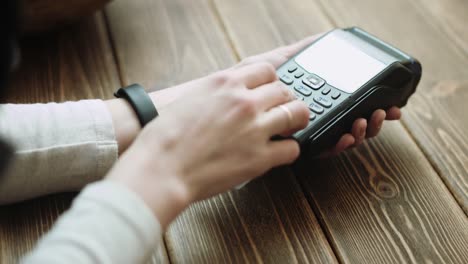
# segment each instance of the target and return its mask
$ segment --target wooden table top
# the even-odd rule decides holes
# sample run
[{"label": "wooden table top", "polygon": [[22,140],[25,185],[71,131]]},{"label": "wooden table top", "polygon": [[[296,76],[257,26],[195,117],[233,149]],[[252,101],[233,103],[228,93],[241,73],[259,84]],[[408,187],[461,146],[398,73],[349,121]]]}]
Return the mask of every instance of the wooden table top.
[{"label": "wooden table top", "polygon": [[[330,159],[312,160],[300,168],[278,168],[240,190],[224,194],[191,206],[172,224],[164,236],[164,244],[156,250],[152,262],[199,263],[306,263],[468,263],[468,257],[468,27],[468,0],[395,0],[391,1],[359,0],[350,1],[330,0],[238,0],[234,1],[214,0],[117,0],[100,12],[77,25],[52,34],[25,40],[23,44],[23,65],[8,93],[8,102],[28,103],[73,100],[88,98],[110,98],[117,87],[137,82],[152,90],[165,88],[227,67],[247,56],[271,49],[335,27],[359,26],[394,44],[422,61],[424,72],[422,82],[405,109],[402,121],[386,122],[380,135],[357,148]],[[34,246],[37,239],[49,229],[59,214],[69,207],[74,194],[59,194],[17,204],[0,207],[0,263],[13,263]]]}]

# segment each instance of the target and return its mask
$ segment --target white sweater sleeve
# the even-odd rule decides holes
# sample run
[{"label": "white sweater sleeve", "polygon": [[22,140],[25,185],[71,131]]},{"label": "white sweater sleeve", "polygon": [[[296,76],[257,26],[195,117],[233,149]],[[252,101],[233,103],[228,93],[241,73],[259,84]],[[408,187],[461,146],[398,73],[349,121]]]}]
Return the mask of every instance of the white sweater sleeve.
[{"label": "white sweater sleeve", "polygon": [[143,263],[147,261],[160,241],[161,235],[161,227],[149,208],[136,194],[118,183],[106,180],[88,185],[74,201],[70,210],[61,216],[53,228],[39,243],[36,248],[22,261],[27,264],[48,263],[78,263],[82,264],[95,263]]},{"label": "white sweater sleeve", "polygon": [[118,147],[115,138],[111,115],[102,100],[83,100],[77,102],[19,105],[8,104],[0,105],[0,136],[13,144],[15,151],[14,159],[6,173],[0,176],[0,204],[18,201],[51,193],[78,190],[88,183],[102,178],[117,159]]}]

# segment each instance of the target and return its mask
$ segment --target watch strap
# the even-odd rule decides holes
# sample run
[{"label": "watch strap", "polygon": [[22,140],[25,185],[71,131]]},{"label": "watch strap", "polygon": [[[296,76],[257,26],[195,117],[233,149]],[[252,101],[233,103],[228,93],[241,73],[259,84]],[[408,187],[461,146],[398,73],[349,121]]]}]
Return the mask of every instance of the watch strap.
[{"label": "watch strap", "polygon": [[155,107],[151,99],[142,86],[138,84],[133,84],[126,87],[121,88],[114,93],[115,97],[120,98],[127,100],[135,112],[140,123],[142,127],[143,127],[152,120],[158,116],[158,112]]}]

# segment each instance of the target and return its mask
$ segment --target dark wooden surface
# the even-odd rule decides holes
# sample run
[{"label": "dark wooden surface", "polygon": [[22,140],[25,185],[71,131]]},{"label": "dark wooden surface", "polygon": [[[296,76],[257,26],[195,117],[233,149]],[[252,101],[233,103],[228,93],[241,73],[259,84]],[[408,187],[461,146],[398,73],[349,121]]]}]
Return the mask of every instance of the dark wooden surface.
[{"label": "dark wooden surface", "polygon": [[[305,160],[303,166],[295,171],[310,202],[314,206],[340,261],[349,263],[420,262],[427,260],[456,263],[468,258],[468,236],[466,216],[403,126],[398,122],[386,125],[380,136],[354,151],[349,152],[334,159],[319,161]],[[426,65],[424,74],[435,80],[434,74],[442,75],[439,68],[426,61],[447,55],[450,49],[442,54],[435,53],[425,46],[427,53],[423,53],[415,46],[406,45],[402,40],[425,43],[430,38],[428,30],[420,33],[415,29],[416,39],[407,39],[409,28],[402,25],[396,28],[391,19],[375,12],[379,6],[387,10],[406,9],[406,13],[400,15],[399,20],[407,22],[416,19],[423,22],[411,22],[420,28],[427,27],[420,18],[415,7],[404,1],[379,3],[375,1],[357,1],[349,2],[337,1],[336,5],[331,1],[301,3],[293,1],[242,1],[230,2],[216,1],[239,53],[242,57],[271,47],[267,43],[283,44],[315,32],[326,30],[331,27],[356,24],[380,35],[384,38],[415,54]],[[428,128],[428,124],[412,124],[410,131],[414,138]],[[449,149],[438,149],[446,158],[455,160],[462,157],[463,151],[452,157],[447,157]],[[466,168],[463,174],[443,174],[443,178],[460,177],[466,181],[467,173]],[[455,56],[445,59],[447,65],[453,65],[461,60]],[[437,124],[439,129],[450,130],[449,124],[431,122],[430,126]],[[424,94],[429,82],[426,78],[417,94]],[[254,38],[245,37],[246,25],[255,33]],[[308,16],[305,24],[304,15],[324,12],[329,15]],[[456,122],[462,125],[468,124],[467,120],[459,118]],[[437,148],[430,140],[419,142]],[[459,106],[466,110],[459,113],[460,118],[467,111],[462,102]],[[455,72],[443,71],[454,76],[459,72],[458,68]],[[410,103],[409,111],[419,103]],[[239,16],[243,16],[243,23],[237,23]],[[385,36],[389,29],[393,30],[392,35]],[[337,17],[343,20],[350,16],[349,21],[341,22]],[[377,23],[383,23],[379,28],[374,28]],[[439,89],[447,90],[451,87],[444,86]],[[436,234],[444,234],[448,240]],[[462,92],[452,96],[463,96]],[[423,100],[426,105],[432,102]],[[286,10],[296,15],[292,16]]]},{"label": "dark wooden surface", "polygon": [[[415,1],[400,0],[396,1],[384,1],[360,0],[355,2],[329,1],[322,1],[324,8],[335,20],[336,25],[341,26],[356,24],[378,34],[383,38],[402,48],[421,60],[424,68],[424,75],[418,91],[404,112],[403,122],[418,145],[424,151],[434,167],[464,209],[468,214],[468,139],[465,134],[468,129],[467,107],[465,103],[468,99],[467,83],[468,79],[468,31],[461,26],[468,20],[468,1],[445,0]],[[375,10],[379,8],[387,11],[376,15]],[[401,13],[396,20],[394,13]]]},{"label": "dark wooden surface", "polygon": [[[195,0],[117,0],[100,13],[60,32],[23,41],[23,64],[7,94],[7,101],[24,103],[75,100],[86,98],[109,98],[116,87],[134,82],[141,82],[150,90],[162,89],[232,65],[239,59],[339,26],[358,25],[392,43],[420,59],[424,67],[424,76],[417,92],[404,110],[404,120],[385,124],[382,133],[359,148],[330,159],[320,160],[305,159],[295,168],[278,168],[240,190],[221,195],[193,205],[174,221],[164,236],[164,244],[156,250],[151,262],[198,263],[422,263],[465,263],[468,258],[468,141],[466,135],[468,131],[468,28],[468,2],[463,0],[398,0],[394,1],[282,0]],[[49,229],[59,214],[67,209],[74,194],[60,194],[0,208],[0,263],[14,263]]]}]

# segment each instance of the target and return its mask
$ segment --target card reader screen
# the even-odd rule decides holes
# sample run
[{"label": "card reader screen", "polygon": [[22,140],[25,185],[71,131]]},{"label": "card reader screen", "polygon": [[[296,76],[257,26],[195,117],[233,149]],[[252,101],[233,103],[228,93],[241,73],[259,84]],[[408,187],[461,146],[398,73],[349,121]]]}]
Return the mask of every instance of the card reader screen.
[{"label": "card reader screen", "polygon": [[325,80],[329,84],[347,93],[352,93],[359,88],[384,69],[387,65],[380,61],[368,55],[341,37],[332,33],[327,35],[315,43],[305,50],[295,58],[296,63],[310,73],[316,74]]}]

